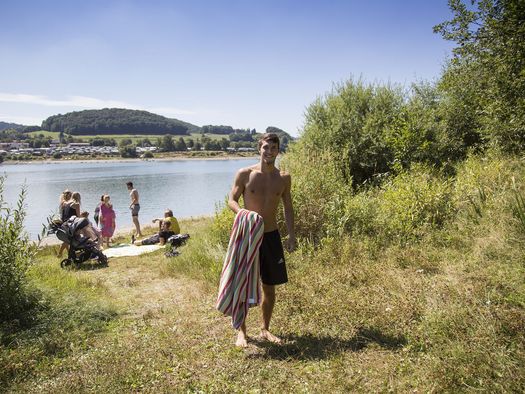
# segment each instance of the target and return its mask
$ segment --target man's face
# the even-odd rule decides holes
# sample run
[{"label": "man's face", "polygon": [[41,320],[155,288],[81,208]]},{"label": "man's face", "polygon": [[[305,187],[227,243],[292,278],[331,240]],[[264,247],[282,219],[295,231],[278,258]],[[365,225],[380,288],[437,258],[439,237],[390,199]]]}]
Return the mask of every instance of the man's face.
[{"label": "man's face", "polygon": [[274,164],[277,156],[279,153],[279,147],[277,143],[269,141],[263,141],[263,142],[260,149],[260,154],[262,159],[265,163],[270,164]]}]

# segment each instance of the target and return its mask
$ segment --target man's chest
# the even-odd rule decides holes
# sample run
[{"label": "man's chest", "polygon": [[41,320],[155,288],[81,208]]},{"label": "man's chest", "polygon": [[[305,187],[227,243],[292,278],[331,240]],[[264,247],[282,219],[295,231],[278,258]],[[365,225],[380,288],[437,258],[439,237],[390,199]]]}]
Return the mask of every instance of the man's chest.
[{"label": "man's chest", "polygon": [[270,176],[262,174],[253,174],[249,179],[245,187],[245,193],[251,196],[256,196],[268,198],[273,198],[271,197],[279,198],[282,194],[284,190],[285,186],[284,182],[280,176]]}]

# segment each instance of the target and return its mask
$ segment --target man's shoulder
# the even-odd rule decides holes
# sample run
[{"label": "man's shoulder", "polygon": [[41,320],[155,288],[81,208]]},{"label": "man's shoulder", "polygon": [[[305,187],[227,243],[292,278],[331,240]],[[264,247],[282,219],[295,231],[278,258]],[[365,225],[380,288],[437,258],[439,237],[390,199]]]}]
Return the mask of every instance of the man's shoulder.
[{"label": "man's shoulder", "polygon": [[237,175],[243,177],[249,177],[249,175],[253,172],[258,170],[258,166],[256,165],[252,165],[254,166],[246,167],[242,168],[238,170]]}]

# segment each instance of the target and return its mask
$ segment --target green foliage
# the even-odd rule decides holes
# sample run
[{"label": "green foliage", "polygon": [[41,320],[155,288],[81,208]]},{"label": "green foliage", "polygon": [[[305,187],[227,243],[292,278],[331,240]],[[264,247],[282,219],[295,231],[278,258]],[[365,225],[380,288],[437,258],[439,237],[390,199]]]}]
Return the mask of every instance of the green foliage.
[{"label": "green foliage", "polygon": [[8,207],[3,199],[4,182],[4,178],[0,177],[0,297],[2,301],[0,304],[0,322],[6,321],[15,317],[26,307],[28,300],[28,286],[26,278],[26,273],[33,260],[36,250],[36,246],[30,242],[28,235],[24,231],[23,224],[25,216],[24,203],[26,191],[23,187],[19,196],[18,202],[15,208]]},{"label": "green foliage", "polygon": [[351,80],[344,84],[337,85],[332,92],[323,99],[316,100],[307,110],[304,131],[299,142],[308,150],[319,152],[327,151],[333,154],[338,171],[346,182],[352,182],[355,187],[371,179],[378,174],[388,172],[393,158],[392,150],[388,145],[385,137],[394,125],[403,102],[403,96],[400,90],[389,86],[365,86],[363,82]]},{"label": "green foliage", "polygon": [[[295,215],[295,226],[298,234],[311,240],[319,240],[327,234],[340,233],[341,223],[344,219],[341,215],[346,197],[352,193],[351,189],[338,175],[337,162],[334,155],[327,152],[322,154],[307,151],[303,144],[297,144],[292,147],[290,152],[281,160],[281,169],[289,172],[292,176],[292,193]],[[279,212],[281,224],[285,222],[280,211]]]},{"label": "green foliage", "polygon": [[154,156],[152,152],[151,151],[147,151],[143,153],[142,157],[145,158],[153,158]]},{"label": "green foliage", "polygon": [[204,125],[206,126],[202,126],[201,130],[203,134],[230,134],[234,132],[234,130],[231,126],[217,125]]},{"label": "green foliage", "polygon": [[[228,200],[227,196],[224,202],[225,203],[217,205],[215,211],[214,220],[210,230],[212,235],[213,239],[225,248],[228,246],[231,229],[234,221],[235,215],[233,211],[227,205]],[[242,197],[241,199],[241,205],[242,203]]]},{"label": "green foliage", "polygon": [[454,211],[451,181],[443,178],[438,174],[424,167],[418,167],[409,172],[403,172],[385,184],[380,192],[376,201],[378,205],[378,223],[383,232],[388,238],[395,239],[405,242],[409,239],[420,239],[428,230],[441,227]]},{"label": "green foliage", "polygon": [[171,135],[166,134],[158,141],[159,143],[158,147],[163,151],[167,152],[171,152],[175,150],[175,144]]},{"label": "green foliage", "polygon": [[511,202],[511,208],[512,214],[517,223],[519,229],[522,234],[525,234],[525,199],[522,193],[519,189],[516,184],[515,178],[512,176],[512,191],[514,198]]},{"label": "green foliage", "polygon": [[136,150],[136,147],[132,145],[124,145],[119,148],[119,152],[122,158],[134,158],[138,157]]},{"label": "green foliage", "polygon": [[468,115],[462,117],[462,128],[470,122],[470,127],[481,126],[479,131],[484,139],[508,152],[519,152],[525,147],[525,3],[520,0],[476,0],[472,2],[473,7],[469,7],[459,0],[449,0],[449,6],[454,15],[453,19],[435,26],[434,31],[439,33],[446,39],[456,42],[457,46],[454,50],[454,55],[444,75],[442,86],[460,108],[468,106]]},{"label": "green foliage", "polygon": [[7,131],[5,130],[17,131],[22,132],[26,126],[19,124],[0,121],[0,131]]},{"label": "green foliage", "polygon": [[72,135],[79,135],[83,134],[90,135],[127,134],[166,134],[187,135],[191,131],[195,131],[195,126],[175,119],[171,119],[145,111],[111,108],[113,109],[106,109],[99,110],[88,110],[72,112],[62,115],[55,115],[50,117],[43,121],[42,128],[46,130],[62,132]]}]

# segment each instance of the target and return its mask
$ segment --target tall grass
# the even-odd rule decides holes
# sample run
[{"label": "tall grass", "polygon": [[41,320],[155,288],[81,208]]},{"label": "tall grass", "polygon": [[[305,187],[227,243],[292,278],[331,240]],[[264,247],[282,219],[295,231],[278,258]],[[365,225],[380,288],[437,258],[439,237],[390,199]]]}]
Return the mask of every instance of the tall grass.
[{"label": "tall grass", "polygon": [[26,273],[28,269],[33,262],[36,251],[36,247],[29,241],[29,237],[25,231],[23,226],[25,215],[24,203],[26,194],[26,190],[22,187],[16,207],[10,207],[3,200],[4,178],[0,176],[0,300],[0,324],[17,316],[31,304],[31,290],[26,278]]}]

